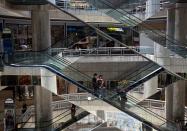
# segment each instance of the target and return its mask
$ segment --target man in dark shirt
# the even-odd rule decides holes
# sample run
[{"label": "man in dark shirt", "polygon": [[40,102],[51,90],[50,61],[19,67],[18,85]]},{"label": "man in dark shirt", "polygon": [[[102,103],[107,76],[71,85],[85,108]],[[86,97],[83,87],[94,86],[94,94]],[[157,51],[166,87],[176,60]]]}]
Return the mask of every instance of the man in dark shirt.
[{"label": "man in dark shirt", "polygon": [[121,91],[120,89],[116,92],[118,92],[120,104],[121,108],[125,109],[126,101],[127,103],[127,98],[126,93],[128,93],[124,90],[125,91]]}]

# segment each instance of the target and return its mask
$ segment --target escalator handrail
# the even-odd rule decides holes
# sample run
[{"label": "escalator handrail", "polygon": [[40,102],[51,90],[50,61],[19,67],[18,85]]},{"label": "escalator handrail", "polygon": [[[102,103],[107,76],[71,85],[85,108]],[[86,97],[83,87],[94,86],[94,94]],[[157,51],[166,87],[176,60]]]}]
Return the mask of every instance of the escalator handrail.
[{"label": "escalator handrail", "polygon": [[[71,110],[66,109],[68,110],[66,110],[53,118],[49,120],[45,121],[40,121],[40,123],[45,123],[49,122],[62,115]],[[20,122],[18,123],[17,124],[32,123],[36,123],[34,122]]]},{"label": "escalator handrail", "polygon": [[[51,59],[54,57],[51,57],[51,56],[47,56],[50,57]],[[56,66],[57,68],[60,68],[60,67]],[[53,60],[57,61],[54,58]],[[59,64],[63,64],[58,62]],[[84,89],[87,90],[87,88]],[[92,91],[92,94],[93,94],[93,91]],[[81,73],[80,71],[79,73]],[[55,66],[55,65],[54,66]],[[64,65],[63,66],[64,66]],[[77,70],[77,69],[76,69]],[[89,77],[89,76],[88,76]]]},{"label": "escalator handrail", "polygon": [[[113,96],[111,97],[114,97],[120,94],[116,94]],[[92,95],[93,93],[93,91],[91,90]],[[51,58],[53,57],[49,56],[47,56]],[[83,89],[87,90],[87,88],[85,88]],[[62,63],[57,62],[60,64],[62,64]],[[58,66],[55,67],[60,68]],[[54,60],[56,61],[57,60],[53,59]],[[55,65],[54,64],[54,66],[55,66]],[[64,66],[65,65],[63,65],[63,66]],[[161,67],[160,66],[160,68],[161,68]],[[79,73],[80,73],[80,72],[79,71]],[[89,77],[89,76],[88,75],[88,77]],[[72,81],[71,80],[71,82],[72,82]]]},{"label": "escalator handrail", "polygon": [[[173,38],[172,38],[169,36],[161,32],[163,35],[165,35],[163,36],[161,35],[153,30],[155,29],[154,27],[153,29],[149,26],[147,26],[144,24],[142,25],[140,26],[142,26],[149,30],[150,30],[154,33],[157,34],[157,35],[162,37],[171,43],[175,45],[178,45],[174,42],[172,41],[175,41],[180,43],[182,43],[177,40]],[[107,1],[105,0],[105,2],[102,1],[104,0],[101,0],[103,4],[104,4],[109,7],[121,14],[125,15],[127,15],[122,13],[124,12],[121,12],[110,5],[109,5],[105,3]],[[137,19],[139,19],[142,23],[143,21],[141,19],[131,14],[127,11],[123,9],[122,10],[131,16],[132,16]],[[129,18],[130,19],[132,19],[130,20],[137,22],[133,19]],[[108,0],[107,2],[111,4]],[[166,36],[168,37],[165,38],[164,36]]]},{"label": "escalator handrail", "polygon": [[[151,63],[145,66],[147,68],[142,67],[141,70],[142,68],[144,69],[139,72],[137,70],[138,73],[136,75],[136,71],[132,73],[128,76],[123,78],[123,79],[128,80],[130,80],[136,76],[137,76],[143,72],[153,67],[154,65],[155,67],[155,65]],[[151,65],[151,66],[150,67],[150,65]]]},{"label": "escalator handrail", "polygon": [[[112,6],[112,3],[107,0],[104,0],[105,2],[103,2],[103,0],[101,0],[103,4],[111,8],[119,13],[123,14],[123,15],[126,15],[126,14],[124,14],[121,12],[117,8],[115,8]],[[129,15],[134,17],[134,18],[138,19],[140,22],[145,22],[136,16],[129,13],[128,11],[125,10],[120,8],[123,11]],[[154,32],[154,29],[159,30],[160,30],[154,27],[148,26],[144,24],[144,25],[141,26],[145,26],[145,28],[151,30]],[[134,21],[134,22],[138,22],[133,19],[130,18],[128,18]],[[166,34],[162,32],[161,33],[165,36]],[[106,4],[105,2],[108,2],[109,4]],[[175,39],[171,38],[172,40],[175,40]],[[170,37],[167,37],[167,38],[170,38]],[[173,3],[174,4],[174,3]],[[110,4],[110,5],[109,4]],[[155,32],[156,33],[156,32]],[[160,35],[160,34],[159,34]],[[177,40],[176,41],[177,41]]]},{"label": "escalator handrail", "polygon": [[[128,88],[132,88],[133,86],[136,85],[136,83],[138,83],[144,80],[144,79],[146,79],[148,76],[150,76],[155,73],[158,72],[160,73],[160,71],[163,71],[163,68],[162,67],[160,67],[152,72],[141,78],[142,78],[132,84],[128,85],[127,87],[124,85],[123,88],[121,89],[121,92],[125,91],[126,92],[130,91],[131,89]],[[136,87],[133,87],[136,88]],[[123,89],[124,88],[124,89]],[[128,90],[127,90],[128,89]]]},{"label": "escalator handrail", "polygon": [[[128,72],[124,75],[121,75],[119,78],[119,80],[121,80],[128,77],[129,76],[140,70],[145,67],[149,65],[150,64],[152,63],[146,64],[148,63],[144,64],[140,67],[134,70],[134,72]],[[140,68],[140,69],[139,70],[139,68]]]},{"label": "escalator handrail", "polygon": [[80,114],[76,116],[75,115],[76,119],[71,119],[67,121],[62,125],[56,129],[54,130],[59,131],[60,131],[65,128],[71,125],[68,125],[68,124],[73,122],[74,124],[74,122],[79,120],[89,115],[90,113],[86,111],[84,111],[80,113]]},{"label": "escalator handrail", "polygon": [[[31,65],[29,66],[28,64],[27,67],[43,67],[51,71],[52,72],[53,72],[62,77],[65,79],[66,79],[76,85],[79,85],[77,86],[81,88],[86,91],[87,91],[92,94],[93,94],[95,93],[91,90],[87,88],[86,88],[81,84],[76,81],[75,81],[72,79],[64,75],[60,72],[58,70],[54,69],[47,65],[33,65],[35,66]],[[19,67],[26,67],[24,66],[14,64],[10,66]],[[159,116],[158,118],[158,114],[157,114],[153,112],[151,113],[155,114],[155,117],[159,119],[163,117]],[[144,118],[139,117],[139,116],[133,113],[135,115],[136,115],[136,119],[142,120]],[[103,98],[103,100],[107,101],[109,103],[111,103],[111,101],[108,101],[109,100]],[[151,111],[148,112],[146,108],[146,110],[144,109],[143,109],[145,112],[150,113]],[[137,106],[143,108],[145,108],[139,105]],[[120,108],[115,106],[117,108],[121,110]],[[168,121],[174,123],[172,121],[166,120]],[[144,122],[146,121],[148,120],[144,120]],[[164,118],[163,118],[163,119],[167,120]],[[132,115],[132,112],[131,113]]]},{"label": "escalator handrail", "polygon": [[[38,128],[45,128],[48,127],[65,118],[66,117],[71,115],[71,110],[67,110],[59,115],[58,115],[50,120],[47,121],[43,121],[39,123],[46,123],[46,122],[51,122],[50,124]],[[35,122],[22,122],[17,124],[35,123]],[[82,108],[76,108],[76,112]],[[62,115],[65,114],[65,115],[59,118],[58,117]],[[58,118],[57,120],[53,121],[52,120],[56,119],[56,118]],[[77,115],[77,116],[84,112],[84,111]],[[66,114],[65,113],[70,112],[70,113]],[[71,118],[70,119],[71,120]],[[68,120],[68,121],[70,121]],[[76,117],[76,116],[75,117]],[[52,122],[51,121],[52,121]]]},{"label": "escalator handrail", "polygon": [[[91,81],[92,79],[90,76],[84,73],[83,73],[70,65],[66,65],[66,67],[69,69],[72,69],[82,75],[84,76],[82,77],[87,77],[88,80]],[[150,75],[154,73],[155,71],[156,72],[161,69],[164,69],[161,67],[156,70],[154,70],[154,72],[152,72],[147,75],[136,82],[126,87],[124,86],[126,88],[121,90],[125,90],[130,87],[131,87],[140,81],[142,81],[144,79],[150,74]],[[51,58],[49,59],[51,59],[55,61],[60,64],[63,64],[63,66],[65,66],[64,63],[62,63],[61,63],[49,55],[47,56]],[[57,59],[61,61],[63,59],[63,60],[67,61],[67,60],[63,58],[61,57],[56,57]],[[93,83],[89,82],[90,83],[92,84]],[[66,64],[66,62],[65,63]]]},{"label": "escalator handrail", "polygon": [[177,74],[172,71],[170,71],[161,65],[155,62],[149,58],[135,50],[126,45],[118,40],[113,38],[114,37],[112,37],[108,35],[102,31],[98,29],[92,25],[89,24],[80,19],[68,12],[62,9],[48,0],[47,0],[49,4],[53,6],[63,12],[67,14],[81,22],[90,27],[93,29],[96,29],[94,30],[98,32],[97,33],[101,35],[107,39],[111,40],[124,46],[130,50],[138,54],[149,61],[150,61],[160,66],[165,69],[166,73],[167,71],[168,73],[176,76],[183,80],[186,80],[186,78],[182,77],[181,76]]}]

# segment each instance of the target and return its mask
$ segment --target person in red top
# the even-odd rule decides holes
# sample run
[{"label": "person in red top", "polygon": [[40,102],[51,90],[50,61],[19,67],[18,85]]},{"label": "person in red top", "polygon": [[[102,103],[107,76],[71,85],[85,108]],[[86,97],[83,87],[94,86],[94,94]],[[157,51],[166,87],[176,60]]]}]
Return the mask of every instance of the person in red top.
[{"label": "person in red top", "polygon": [[100,97],[98,98],[105,97],[106,91],[106,87],[103,77],[103,75],[99,75],[99,76],[97,80],[97,85],[99,89],[100,95],[98,96]]}]

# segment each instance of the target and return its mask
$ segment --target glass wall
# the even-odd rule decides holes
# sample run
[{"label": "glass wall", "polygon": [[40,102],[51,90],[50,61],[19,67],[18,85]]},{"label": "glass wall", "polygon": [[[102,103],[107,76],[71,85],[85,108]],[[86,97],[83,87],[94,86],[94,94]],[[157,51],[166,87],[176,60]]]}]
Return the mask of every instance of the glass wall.
[{"label": "glass wall", "polygon": [[52,25],[51,28],[51,39],[52,45],[60,43],[58,44],[62,45],[63,44],[64,36],[64,25]]},{"label": "glass wall", "polygon": [[[14,49],[17,51],[28,51],[32,50],[32,28],[30,24],[19,24],[7,23],[5,24],[6,28],[10,28],[12,31],[13,35]],[[62,43],[62,42],[64,38],[64,25],[52,25],[51,28],[51,39],[52,45],[53,45],[60,42]]]},{"label": "glass wall", "polygon": [[32,49],[32,30],[31,25],[27,24],[18,24],[6,23],[5,27],[6,25],[6,27],[11,29],[13,33],[13,41],[15,45],[14,44],[14,49],[18,51],[21,50],[27,50],[27,51]]}]

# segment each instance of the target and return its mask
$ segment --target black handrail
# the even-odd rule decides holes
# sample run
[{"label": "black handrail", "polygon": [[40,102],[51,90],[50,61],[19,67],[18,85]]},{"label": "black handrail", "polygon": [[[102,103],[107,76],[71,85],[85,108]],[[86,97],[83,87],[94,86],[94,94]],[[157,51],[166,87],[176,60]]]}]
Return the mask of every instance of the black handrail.
[{"label": "black handrail", "polygon": [[[130,73],[127,75],[125,75],[127,76],[121,79],[129,80],[135,76],[136,76],[147,70],[156,65],[152,64],[154,63],[150,63],[145,66],[141,68],[140,69]],[[138,74],[137,73],[138,71]]]},{"label": "black handrail", "polygon": [[119,44],[124,46],[130,50],[136,53],[149,61],[150,61],[160,66],[165,69],[166,72],[170,72],[169,73],[174,75],[180,78],[185,80],[186,79],[177,74],[171,71],[170,71],[162,66],[162,65],[159,64],[147,57],[135,50],[126,45],[118,40],[113,38],[114,37],[112,37],[108,35],[102,31],[91,25],[83,21],[70,13],[62,9],[56,5],[47,0],[49,3],[50,4],[52,5],[61,11],[71,16],[77,20],[83,23],[96,31],[97,31],[98,34],[103,35],[101,36],[109,40],[119,43]]},{"label": "black handrail", "polygon": [[[69,81],[77,85],[78,83],[78,87],[79,87],[93,94],[94,93],[93,90],[91,90],[85,87],[79,83],[74,81],[74,80],[67,77],[66,77],[59,72],[59,69],[55,69],[54,71],[54,68],[49,67],[48,69],[48,66],[44,66],[38,65],[40,67],[44,67],[53,72],[58,74]],[[141,118],[133,113],[131,112],[132,113],[128,112],[130,114],[136,118],[137,119],[143,121],[141,120],[143,119],[144,122],[147,123],[145,121],[147,120],[144,120],[143,118]],[[140,106],[144,111],[149,113],[149,112],[153,112],[151,111],[147,110],[147,108],[145,111],[144,107],[143,107],[139,105],[137,106]],[[112,104],[111,101],[106,100],[108,99],[102,99],[105,101],[111,104]],[[155,113],[154,112],[152,113],[157,115],[155,115],[156,118],[157,116],[159,120],[160,118],[159,117],[162,117],[160,116],[158,117],[159,116]],[[117,105],[117,108],[123,111],[125,110],[120,109]],[[153,124],[152,126],[154,127]],[[155,128],[157,129],[156,126]],[[31,65],[30,67],[32,67]]]},{"label": "black handrail", "polygon": [[[141,26],[146,28],[146,29],[150,30],[154,33],[162,38],[166,39],[168,41],[172,44],[176,45],[178,44],[174,43],[177,42],[183,44],[181,42],[176,40],[177,39],[172,38],[169,36],[161,32],[160,31],[160,33],[156,32],[155,31],[153,27],[151,29],[151,26],[147,26],[146,24],[141,24]],[[101,0],[101,4],[102,3],[111,8],[119,13],[123,15],[127,15],[117,9],[115,9],[109,1],[106,2],[110,3],[108,4],[104,3],[107,1],[104,2],[102,1],[104,0]],[[131,14],[125,10],[121,9],[122,10],[126,13],[130,15],[131,16],[132,16],[137,19],[141,21],[142,23],[143,21],[141,19]],[[132,20],[130,23],[133,21],[136,22],[134,19],[128,18]],[[135,31],[138,32],[132,28],[132,27],[128,27]],[[159,34],[162,33],[164,36],[163,36]],[[176,41],[174,42],[172,41]],[[165,37],[166,36],[168,37]]]},{"label": "black handrail", "polygon": [[[80,73],[78,74],[85,76],[83,77],[87,77],[87,79],[91,81],[91,77],[86,74],[83,73],[78,70],[70,65],[66,65],[67,68],[75,71],[76,72]],[[56,62],[61,65],[66,66],[63,64],[67,64],[63,62],[62,63],[60,62],[61,60],[62,59],[66,61],[67,61],[67,60],[61,57],[58,58],[60,59],[55,59],[51,56],[47,54],[48,57]],[[119,94],[115,94],[114,96],[115,96]],[[132,86],[131,84],[130,86]],[[50,66],[50,65],[49,64],[49,66]],[[59,67],[58,66],[58,68],[59,68]],[[91,82],[90,81],[90,83],[91,83]]]},{"label": "black handrail", "polygon": [[[47,121],[42,121],[38,123],[47,123],[47,122],[51,122],[53,120],[56,119],[57,117],[58,119],[47,125],[38,128],[45,128],[51,126],[57,122],[68,116],[70,116],[71,115],[71,110],[67,110],[59,115],[58,115],[50,120]],[[17,123],[17,124],[35,123],[35,122],[21,122],[21,123]],[[83,111],[79,114],[76,115],[75,118],[82,114],[83,112],[87,112],[87,111]],[[82,108],[78,108],[76,109],[76,112]],[[64,116],[61,117],[59,118],[58,117],[62,115],[64,115]],[[67,114],[65,115],[64,114],[67,113],[69,111],[70,113]],[[70,121],[71,119],[74,119],[74,118],[70,118]],[[87,114],[88,115],[89,113]],[[68,120],[69,121],[69,120]]]},{"label": "black handrail", "polygon": [[135,72],[136,72],[149,65],[150,63],[147,64],[147,63],[144,64],[134,70],[133,69],[133,73],[132,71],[127,72],[124,76],[124,74],[119,77],[119,80],[124,80],[122,79],[126,78],[131,75]]},{"label": "black handrail", "polygon": [[175,73],[165,68],[161,65],[159,64],[147,57],[135,50],[126,45],[118,40],[108,35],[102,31],[98,29],[92,25],[89,24],[83,21],[70,13],[62,9],[48,0],[47,0],[49,4],[55,7],[61,11],[69,15],[79,21],[90,27],[96,31],[97,31],[98,34],[105,38],[115,42],[119,43],[119,44],[124,46],[130,50],[138,54],[149,61],[150,61],[160,66],[166,70],[166,72],[170,72],[169,73],[178,77],[184,80],[186,80],[186,79]]},{"label": "black handrail", "polygon": [[[40,121],[40,123],[45,123],[49,122],[62,115],[71,110],[67,110],[65,111],[51,119],[46,121]],[[20,123],[16,123],[19,124],[32,123],[36,123],[34,122],[18,122]]]}]

